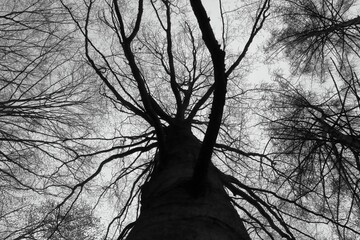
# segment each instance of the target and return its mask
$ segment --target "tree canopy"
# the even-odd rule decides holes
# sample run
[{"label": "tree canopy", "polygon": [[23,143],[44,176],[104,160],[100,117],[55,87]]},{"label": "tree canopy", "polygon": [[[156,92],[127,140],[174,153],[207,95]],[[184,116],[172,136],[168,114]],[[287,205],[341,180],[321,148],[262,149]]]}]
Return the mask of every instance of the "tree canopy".
[{"label": "tree canopy", "polygon": [[[213,1],[185,0],[79,0],[2,0],[0,15],[0,137],[0,238],[8,239],[144,239],[142,234],[171,237],[165,228],[183,230],[184,237],[208,238],[206,230],[215,236],[236,236],[223,239],[334,239],[357,239],[360,235],[360,166],[358,70],[359,30],[358,2],[354,0],[321,1],[307,0]],[[265,71],[261,79],[252,72],[275,66],[275,71]],[[187,232],[183,229],[200,228],[206,224],[207,228]],[[174,233],[174,240],[181,237]]]}]

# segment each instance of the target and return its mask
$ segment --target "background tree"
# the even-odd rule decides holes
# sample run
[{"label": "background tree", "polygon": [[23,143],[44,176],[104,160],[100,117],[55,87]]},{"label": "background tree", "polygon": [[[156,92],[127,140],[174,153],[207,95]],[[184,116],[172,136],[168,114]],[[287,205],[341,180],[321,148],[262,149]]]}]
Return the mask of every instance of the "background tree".
[{"label": "background tree", "polygon": [[79,54],[79,47],[74,28],[67,13],[57,1],[49,1],[35,0],[27,1],[18,0],[14,1],[1,1],[0,10],[0,96],[0,200],[0,238],[6,239],[10,236],[14,237],[9,231],[17,232],[16,228],[22,229],[21,219],[16,219],[31,201],[34,194],[41,198],[41,194],[60,195],[67,183],[72,182],[74,177],[80,178],[86,169],[90,167],[90,162],[84,167],[84,159],[79,158],[79,154],[89,149],[85,144],[84,139],[88,137],[91,132],[91,121],[89,113],[95,114],[96,105],[94,99],[89,94],[96,86],[84,62]]},{"label": "background tree", "polygon": [[99,219],[93,215],[93,210],[87,203],[78,203],[62,211],[57,207],[59,203],[52,200],[47,200],[37,205],[32,205],[26,208],[26,211],[21,220],[25,221],[24,228],[16,231],[17,235],[9,236],[4,239],[33,239],[39,240],[44,239],[59,240],[78,239],[87,240],[100,239]]},{"label": "background tree", "polygon": [[359,34],[360,18],[357,14],[358,10],[357,1],[352,0],[324,1],[300,0],[288,0],[279,2],[274,11],[281,19],[281,23],[279,28],[273,30],[272,37],[269,43],[268,50],[279,52],[284,52],[290,61],[293,72],[312,74],[310,75],[323,76],[332,66],[332,61],[335,61],[339,68],[344,69],[353,63],[352,58],[358,58],[359,46]]},{"label": "background tree", "polygon": [[271,140],[273,159],[272,168],[275,173],[273,181],[287,190],[283,192],[296,202],[300,206],[299,211],[304,212],[304,218],[308,221],[322,221],[318,219],[326,219],[333,224],[340,239],[345,239],[359,234],[358,224],[359,218],[359,170],[358,101],[358,79],[344,79],[342,86],[334,80],[335,86],[322,94],[304,89],[301,85],[295,86],[284,79],[279,79],[277,87],[271,90],[271,104],[267,105],[269,120],[268,130]]},{"label": "background tree", "polygon": [[[356,1],[287,1],[287,5],[278,7],[277,11],[282,15],[286,25],[274,34],[271,48],[276,49],[290,58],[290,62],[296,69],[288,79],[281,74],[275,75],[276,85],[265,87],[265,98],[271,102],[265,104],[266,128],[271,139],[268,144],[268,152],[274,155],[272,163],[273,176],[272,181],[277,185],[284,199],[280,201],[283,208],[302,213],[298,218],[308,222],[329,222],[334,226],[331,234],[339,239],[357,239],[360,233],[358,228],[359,216],[359,163],[358,112],[359,104],[357,68],[359,57],[358,53],[359,35],[358,29],[359,21],[358,16],[354,16],[356,9]],[[313,77],[310,81],[307,73]],[[294,18],[289,17],[294,14]]]}]

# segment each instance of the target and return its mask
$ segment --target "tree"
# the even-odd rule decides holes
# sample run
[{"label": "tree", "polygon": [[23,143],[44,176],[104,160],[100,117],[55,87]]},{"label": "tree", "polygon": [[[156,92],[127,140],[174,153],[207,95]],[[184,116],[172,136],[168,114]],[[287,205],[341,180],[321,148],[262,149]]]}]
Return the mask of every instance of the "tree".
[{"label": "tree", "polygon": [[[276,8],[286,22],[285,27],[280,29],[273,37],[273,48],[284,49],[285,54],[299,71],[293,71],[289,79],[280,74],[276,75],[277,85],[266,86],[266,98],[270,100],[266,106],[266,128],[271,139],[269,143],[269,150],[274,157],[272,167],[274,174],[273,181],[285,190],[287,200],[283,201],[284,206],[290,200],[297,204],[299,209],[302,214],[301,218],[308,222],[320,222],[326,220],[334,226],[333,233],[340,239],[356,239],[360,233],[358,228],[359,216],[359,165],[358,114],[359,102],[357,68],[358,61],[359,31],[358,33],[359,17],[350,15],[354,11],[355,1],[287,1],[288,5]],[[303,73],[308,73],[316,77],[309,81]],[[292,82],[296,77],[297,85]],[[289,19],[293,13],[295,18]]]},{"label": "tree", "polygon": [[77,178],[82,177],[78,174],[86,169],[82,161],[70,161],[85,150],[89,149],[83,141],[91,133],[89,113],[93,113],[97,107],[94,101],[95,97],[88,97],[94,83],[87,67],[81,59],[78,42],[75,38],[76,32],[71,26],[71,21],[67,13],[57,1],[30,0],[30,1],[14,0],[16,1],[1,1],[0,26],[0,96],[0,193],[1,197],[0,210],[0,234],[2,239],[7,239],[9,229],[23,228],[21,224],[14,217],[20,215],[29,203],[25,198],[35,194],[43,194],[60,195],[64,187],[64,183],[72,181],[74,171],[77,171]]},{"label": "tree", "polygon": [[351,56],[359,57],[359,35],[360,17],[354,15],[357,1],[351,0],[328,1],[298,0],[288,0],[277,5],[275,12],[281,18],[283,23],[279,29],[274,29],[269,43],[268,50],[281,52],[283,49],[285,54],[290,60],[294,72],[303,73],[307,73],[319,76],[323,76],[332,65],[332,60],[336,62],[342,68],[346,68],[350,63]]},{"label": "tree", "polygon": [[33,239],[39,240],[43,239],[60,240],[76,239],[89,240],[99,239],[98,237],[101,233],[98,228],[99,226],[99,219],[93,215],[93,211],[89,205],[83,202],[75,204],[69,208],[58,208],[59,203],[53,200],[47,200],[37,205],[26,206],[26,211],[23,212],[22,219],[25,223],[23,229],[17,230],[15,234],[6,238],[21,240],[22,239]]},{"label": "tree", "polygon": [[43,239],[60,240],[75,239],[90,240],[97,239],[95,236],[99,234],[98,225],[99,219],[94,216],[91,207],[88,205],[83,203],[77,204],[73,206],[65,212],[61,212],[57,207],[59,203],[52,201],[47,201],[40,206],[35,207],[28,212],[28,226],[32,226],[31,230],[26,228],[26,232],[19,239]]},{"label": "tree", "polygon": [[[243,60],[254,38],[261,28],[267,16],[270,1],[260,1],[255,6],[253,25],[241,50],[235,55],[226,56],[227,39],[223,32],[223,42],[218,42],[205,9],[200,1],[190,1],[191,6],[182,1],[153,1],[145,2],[141,0],[136,2],[124,1],[114,1],[96,4],[92,1],[86,1],[86,16],[83,22],[75,19],[80,14],[63,3],[73,17],[85,39],[85,53],[89,63],[109,90],[107,95],[117,109],[130,117],[127,123],[137,122],[139,128],[129,130],[130,136],[124,136],[123,142],[130,143],[107,151],[123,150],[119,153],[106,158],[89,178],[73,187],[73,194],[98,175],[106,165],[117,159],[136,153],[135,160],[129,161],[114,177],[113,186],[125,176],[135,172],[126,206],[114,220],[122,223],[127,216],[128,208],[132,202],[137,200],[141,202],[140,214],[137,220],[124,228],[119,238],[140,239],[196,238],[201,239],[212,237],[218,239],[250,239],[242,220],[235,209],[224,185],[236,194],[244,198],[259,214],[265,216],[276,233],[291,239],[292,234],[279,217],[274,223],[269,216],[277,214],[269,208],[265,209],[251,189],[227,175],[211,161],[214,150],[232,152],[236,155],[240,153],[248,157],[253,155],[217,141],[218,135],[228,134],[220,129],[223,122],[223,114],[226,101],[227,84],[236,86],[239,82],[237,68]],[[247,220],[255,234],[270,234],[261,221],[253,217]],[[101,26],[97,28],[93,16],[100,16]],[[250,211],[238,204],[237,206],[251,217]],[[106,37],[102,39],[94,29],[99,29]],[[111,29],[111,35],[102,29]],[[154,156],[145,155],[149,151]],[[103,47],[109,42],[109,48]],[[228,97],[236,99],[236,95]]]},{"label": "tree", "polygon": [[[360,233],[358,228],[360,195],[358,186],[359,178],[359,138],[358,97],[358,80],[354,75],[352,79],[344,79],[341,85],[334,78],[334,88],[321,95],[317,92],[306,90],[300,85],[295,87],[288,81],[279,77],[278,88],[271,90],[271,104],[267,106],[268,112],[268,129],[273,147],[273,169],[278,183],[282,183],[284,188],[288,188],[287,194],[291,194],[293,199],[298,202],[303,212],[309,212],[303,219],[318,217],[329,220],[334,226],[336,234],[343,240]],[[310,198],[312,202],[309,208],[308,202]]]}]

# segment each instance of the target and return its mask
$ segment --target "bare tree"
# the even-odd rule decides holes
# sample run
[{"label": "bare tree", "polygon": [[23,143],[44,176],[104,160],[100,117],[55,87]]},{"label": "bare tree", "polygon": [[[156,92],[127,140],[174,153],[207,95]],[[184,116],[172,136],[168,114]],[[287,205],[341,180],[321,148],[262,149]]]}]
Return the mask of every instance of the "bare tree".
[{"label": "bare tree", "polygon": [[94,216],[93,209],[86,203],[82,202],[74,204],[70,209],[62,210],[57,207],[59,203],[52,200],[46,200],[46,201],[34,204],[26,207],[26,211],[24,211],[16,217],[23,219],[21,220],[25,222],[23,229],[9,229],[9,235],[4,239],[27,239],[40,240],[44,239],[59,240],[77,239],[86,240],[90,240],[99,239],[101,234],[99,230],[99,223],[100,219]]},{"label": "bare tree", "polygon": [[296,0],[280,1],[274,11],[281,19],[281,23],[279,28],[273,30],[273,36],[269,43],[268,50],[279,52],[283,52],[290,60],[294,72],[301,73],[307,73],[312,75],[323,76],[332,66],[332,59],[343,69],[352,64],[349,60],[352,56],[359,57],[359,34],[360,18],[356,13],[358,12],[357,5],[357,1],[351,0],[328,1]]},{"label": "bare tree", "polygon": [[[97,3],[93,1],[85,1],[83,5],[87,7],[85,21],[78,21],[75,17],[82,14],[63,3],[73,17],[84,37],[86,57],[98,76],[108,88],[107,95],[117,109],[128,117],[122,124],[136,124],[136,128],[122,129],[122,141],[115,146],[106,150],[111,156],[104,159],[97,170],[85,180],[73,186],[71,196],[75,195],[89,182],[94,180],[108,166],[120,161],[120,166],[102,195],[120,186],[127,179],[131,179],[130,187],[122,192],[128,191],[128,198],[124,202],[118,216],[114,218],[109,227],[107,237],[111,237],[113,227],[121,229],[119,239],[148,239],[187,238],[250,239],[249,234],[274,238],[281,236],[288,239],[294,239],[292,231],[278,214],[264,199],[256,194],[257,190],[230,175],[224,173],[228,170],[233,171],[239,156],[244,158],[242,164],[246,165],[246,160],[256,166],[263,155],[244,151],[237,148],[239,142],[228,137],[231,133],[226,131],[231,127],[230,109],[235,106],[226,102],[227,98],[235,101],[240,93],[231,90],[231,95],[226,96],[227,84],[235,88],[240,84],[240,75],[237,71],[255,37],[260,30],[267,16],[270,1],[260,1],[250,6],[252,11],[252,24],[245,41],[238,51],[229,53],[225,33],[222,34],[222,42],[218,41],[212,28],[210,20],[201,1],[190,1],[190,6],[187,2],[175,1],[141,1],[106,1]],[[226,14],[240,14],[241,8],[226,12],[222,7],[220,11],[224,27]],[[138,209],[136,221],[126,225],[130,218],[131,205]],[[225,188],[229,189],[235,197],[232,201]],[[97,16],[102,21],[100,26],[96,25]],[[235,205],[242,213],[240,217],[234,207]]]},{"label": "bare tree", "polygon": [[2,239],[7,238],[8,230],[18,227],[22,227],[20,223],[13,220],[15,215],[25,209],[28,202],[26,198],[31,199],[32,194],[47,194],[56,195],[61,193],[65,183],[72,181],[75,171],[79,179],[79,173],[85,169],[82,160],[72,161],[83,151],[89,149],[82,140],[91,134],[91,121],[89,113],[96,109],[91,93],[94,85],[92,81],[91,73],[79,54],[79,47],[73,24],[67,13],[57,1],[48,1],[36,0],[26,1],[17,0],[13,1],[2,1],[0,8],[0,96],[0,193],[1,197],[0,222],[0,234]]},{"label": "bare tree", "polygon": [[[319,2],[307,1],[289,1],[275,8],[285,25],[274,31],[270,44],[270,49],[283,53],[289,58],[293,68],[292,77],[286,80],[282,75],[276,75],[277,84],[272,86],[267,85],[265,89],[269,104],[265,104],[266,128],[271,139],[268,144],[269,153],[273,154],[271,166],[272,180],[279,188],[281,195],[281,206],[288,211],[295,211],[301,214],[296,217],[308,223],[331,223],[333,235],[341,239],[356,239],[359,235],[358,223],[359,219],[359,164],[358,115],[359,101],[357,69],[358,61],[359,18],[356,14],[356,1],[323,1]],[[321,84],[317,84],[303,76],[297,77],[303,73],[312,74],[314,80],[320,80]],[[295,85],[292,80],[297,81]]]},{"label": "bare tree", "polygon": [[274,158],[272,168],[276,176],[273,181],[287,189],[284,193],[292,196],[293,201],[298,203],[304,214],[306,221],[318,221],[319,217],[325,219],[334,224],[336,233],[340,239],[347,239],[358,235],[360,231],[358,227],[360,195],[359,186],[359,128],[359,81],[355,73],[351,76],[343,75],[338,68],[337,74],[332,74],[333,86],[327,91],[320,93],[319,89],[315,90],[305,90],[301,85],[295,86],[280,76],[278,76],[278,84],[276,88],[269,89],[267,94],[271,99],[271,103],[267,105],[268,129],[271,140],[270,144]]}]

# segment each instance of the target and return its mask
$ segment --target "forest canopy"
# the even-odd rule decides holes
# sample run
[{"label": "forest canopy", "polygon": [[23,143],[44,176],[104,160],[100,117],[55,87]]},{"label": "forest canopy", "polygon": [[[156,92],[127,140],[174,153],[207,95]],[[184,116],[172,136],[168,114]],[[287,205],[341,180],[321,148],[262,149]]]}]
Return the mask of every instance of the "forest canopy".
[{"label": "forest canopy", "polygon": [[143,0],[134,1],[122,0],[0,0],[0,239],[77,239],[86,240],[109,239],[337,239],[356,239],[360,237],[360,130],[358,81],[360,32],[359,2],[355,0],[261,0],[257,1]]}]

